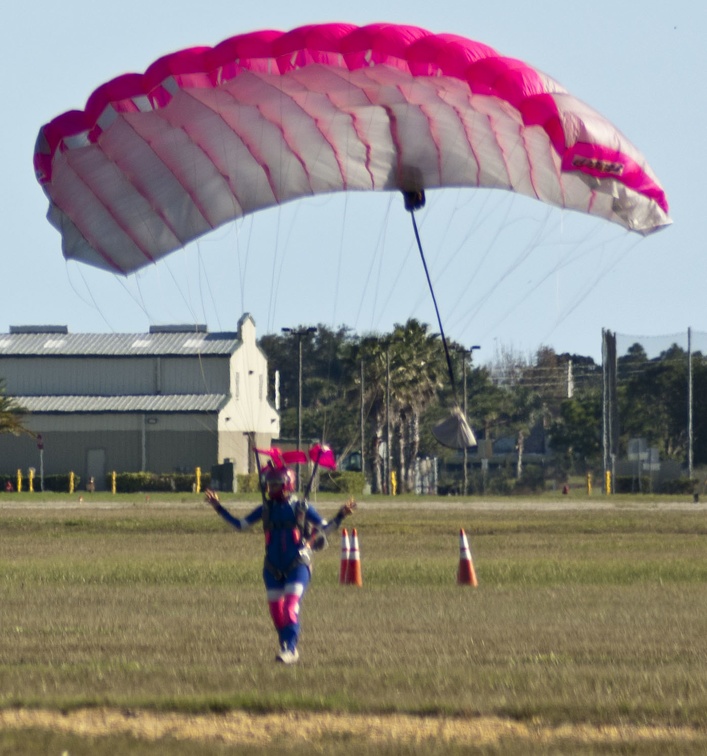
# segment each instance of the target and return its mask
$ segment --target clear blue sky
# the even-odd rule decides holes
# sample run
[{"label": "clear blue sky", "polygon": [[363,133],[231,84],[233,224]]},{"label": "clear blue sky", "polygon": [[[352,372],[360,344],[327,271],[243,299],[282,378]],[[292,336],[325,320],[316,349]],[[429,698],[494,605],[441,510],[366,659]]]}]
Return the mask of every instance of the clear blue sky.
[{"label": "clear blue sky", "polygon": [[155,58],[183,47],[215,44],[227,37],[260,28],[288,29],[310,22],[341,21],[362,24],[379,21],[414,24],[436,32],[454,32],[482,42],[542,69],[611,120],[645,155],[667,192],[674,225],[645,240],[608,224],[498,192],[448,191],[433,193],[418,220],[447,336],[465,345],[481,344],[481,360],[503,348],[529,355],[543,345],[600,359],[601,329],[650,335],[707,330],[705,232],[705,73],[707,69],[707,3],[697,0],[569,3],[556,1],[437,2],[361,0],[355,4],[308,2],[235,3],[230,0],[123,0],[119,3],[37,0],[5,7],[0,35],[4,90],[0,172],[3,292],[0,296],[0,333],[17,324],[67,324],[72,332],[142,332],[155,323],[206,323],[210,330],[232,330],[244,310],[254,315],[259,335],[302,324],[347,325],[359,332],[384,331],[412,316],[437,327],[409,219],[395,195],[332,196],[260,213],[223,229],[134,277],[124,278],[63,260],[59,235],[45,219],[47,201],[33,175],[32,157],[39,126],[65,110],[82,107],[95,86],[123,72],[144,70]]}]

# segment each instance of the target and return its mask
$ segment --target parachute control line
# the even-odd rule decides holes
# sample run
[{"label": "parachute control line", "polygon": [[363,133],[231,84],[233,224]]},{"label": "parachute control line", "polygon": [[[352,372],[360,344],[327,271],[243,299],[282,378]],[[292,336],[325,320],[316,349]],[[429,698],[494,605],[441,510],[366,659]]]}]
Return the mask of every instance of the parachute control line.
[{"label": "parachute control line", "polygon": [[425,203],[425,194],[423,189],[403,191],[405,209],[410,213],[414,232],[418,248],[434,306],[446,359],[447,368],[455,404],[448,418],[433,427],[432,432],[438,442],[444,446],[456,449],[462,449],[477,446],[477,441],[465,415],[459,405],[450,354],[441,318],[415,218],[415,211],[423,207]]},{"label": "parachute control line", "polygon": [[460,554],[458,571],[457,576],[457,584],[462,585],[469,585],[475,587],[479,586],[471,555],[468,539],[464,530],[460,529],[459,535],[460,547]]}]

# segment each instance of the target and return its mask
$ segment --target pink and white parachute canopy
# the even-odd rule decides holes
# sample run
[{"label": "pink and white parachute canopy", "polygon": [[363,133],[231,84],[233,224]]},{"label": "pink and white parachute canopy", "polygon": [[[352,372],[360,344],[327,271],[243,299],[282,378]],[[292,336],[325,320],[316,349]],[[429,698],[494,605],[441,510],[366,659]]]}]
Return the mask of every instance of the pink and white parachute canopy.
[{"label": "pink and white parachute canopy", "polygon": [[611,123],[548,77],[521,61],[501,56],[490,47],[455,35],[433,33],[414,27],[389,24],[361,26],[334,23],[302,27],[289,32],[261,31],[233,37],[212,48],[191,48],[162,57],[141,74],[125,74],[99,87],[89,98],[85,110],[63,113],[39,130],[34,159],[36,174],[50,201],[48,219],[61,233],[64,256],[125,274],[154,261],[228,221],[276,204],[319,193],[355,190],[399,190],[411,192],[442,187],[496,187],[528,195],[550,204],[598,216],[645,235],[670,223],[665,193],[642,155]]}]

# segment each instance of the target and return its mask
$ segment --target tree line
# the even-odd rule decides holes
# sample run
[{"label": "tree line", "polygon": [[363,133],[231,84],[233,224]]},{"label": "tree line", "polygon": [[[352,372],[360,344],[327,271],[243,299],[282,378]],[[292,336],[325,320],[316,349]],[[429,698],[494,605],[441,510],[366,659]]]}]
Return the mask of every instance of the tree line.
[{"label": "tree line", "polygon": [[[480,354],[454,341],[449,342],[455,389],[450,384],[441,337],[420,321],[411,319],[386,333],[358,335],[345,326],[334,330],[321,324],[302,336],[302,438],[322,440],[332,446],[341,458],[353,450],[362,452],[366,474],[373,492],[386,491],[386,456],[390,461],[401,491],[413,491],[415,459],[435,456],[456,481],[449,481],[450,490],[457,490],[461,452],[441,447],[432,433],[433,427],[464,402],[463,387],[466,383],[467,416],[479,442],[479,452],[470,450],[471,458],[489,450],[488,443],[505,452],[504,468],[496,471],[506,486],[519,487],[551,476],[559,481],[573,475],[602,471],[603,369],[592,358],[541,347],[530,357],[505,349],[480,365],[472,360]],[[625,454],[630,438],[644,437],[649,446],[658,448],[662,459],[687,460],[688,361],[686,352],[676,345],[652,360],[638,343],[618,360],[618,389],[621,454]],[[275,389],[275,372],[279,373],[281,437],[295,439],[297,434],[299,355],[299,341],[288,334],[269,334],[258,340],[270,363],[271,397]],[[692,355],[693,369],[694,464],[707,464],[707,360],[699,353]],[[479,489],[478,475],[471,482],[471,491]]]}]

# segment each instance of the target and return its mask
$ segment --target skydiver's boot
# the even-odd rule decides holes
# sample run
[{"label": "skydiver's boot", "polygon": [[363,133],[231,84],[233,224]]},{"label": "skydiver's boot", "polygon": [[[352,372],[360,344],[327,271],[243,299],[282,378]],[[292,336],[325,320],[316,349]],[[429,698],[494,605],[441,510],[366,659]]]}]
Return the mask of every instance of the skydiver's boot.
[{"label": "skydiver's boot", "polygon": [[296,648],[290,649],[286,644],[282,644],[281,648],[276,657],[276,661],[289,665],[296,663],[299,658],[299,654]]}]

